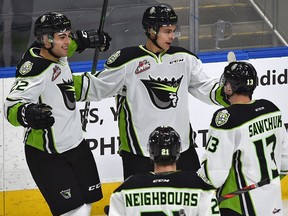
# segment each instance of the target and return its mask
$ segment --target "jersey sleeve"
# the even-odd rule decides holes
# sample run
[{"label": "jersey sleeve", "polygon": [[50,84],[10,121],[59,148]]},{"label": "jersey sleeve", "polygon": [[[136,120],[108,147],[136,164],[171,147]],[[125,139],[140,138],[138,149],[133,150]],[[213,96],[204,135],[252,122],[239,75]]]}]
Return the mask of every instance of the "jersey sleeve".
[{"label": "jersey sleeve", "polygon": [[199,201],[199,206],[198,210],[197,215],[202,216],[216,216],[220,215],[220,212],[217,200],[215,195],[215,191],[214,191],[210,190],[212,191],[207,191],[203,192],[201,197]]},{"label": "jersey sleeve", "polygon": [[110,199],[109,212],[109,216],[121,216],[126,215],[125,211],[124,200],[123,200],[121,192],[115,192],[111,195]]},{"label": "jersey sleeve", "polygon": [[92,73],[87,72],[81,75],[73,75],[74,85],[75,85],[76,97],[77,101],[98,101],[102,99],[114,96],[121,92],[125,82],[126,73],[125,66],[111,69],[110,68],[106,68],[95,75],[90,74]]},{"label": "jersey sleeve", "polygon": [[4,103],[4,111],[5,116],[10,123],[15,126],[19,126],[22,125],[18,122],[17,118],[18,114],[18,110],[21,105],[25,103],[36,103],[40,101],[41,99],[39,96],[43,90],[45,85],[44,79],[43,78],[44,74],[40,74],[36,76],[17,77],[14,83],[11,88],[10,92],[7,97]]},{"label": "jersey sleeve", "polygon": [[[234,151],[235,147],[234,145],[237,134],[236,135],[237,131],[233,130],[218,128],[214,127],[210,125],[208,135],[208,140],[206,148],[201,161],[201,167],[199,171],[201,175],[204,175],[211,183],[215,188],[219,188],[225,181],[229,173],[229,171],[232,165]],[[219,121],[219,116],[225,114],[225,111],[217,111],[214,115],[212,122]]]},{"label": "jersey sleeve", "polygon": [[222,88],[219,84],[219,77],[215,77],[209,76],[208,75],[203,69],[202,62],[198,59],[191,55],[190,58],[190,63],[189,61],[190,66],[191,76],[189,86],[189,92],[195,97],[203,102],[208,104],[212,104],[221,105],[225,107],[229,105],[229,102],[226,100],[222,90],[220,89]]}]

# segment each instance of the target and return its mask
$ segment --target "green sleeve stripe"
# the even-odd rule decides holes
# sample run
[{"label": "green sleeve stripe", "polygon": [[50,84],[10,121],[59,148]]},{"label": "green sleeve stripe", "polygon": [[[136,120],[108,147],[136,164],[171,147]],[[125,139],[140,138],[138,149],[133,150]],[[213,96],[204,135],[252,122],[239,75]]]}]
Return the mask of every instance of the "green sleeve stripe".
[{"label": "green sleeve stripe", "polygon": [[79,101],[81,97],[82,83],[82,76],[75,76],[74,74],[73,78],[75,90],[76,96],[76,101]]},{"label": "green sleeve stripe", "polygon": [[18,111],[19,107],[23,105],[25,103],[18,103],[13,106],[8,108],[7,113],[8,111],[7,118],[8,120],[12,125],[17,126],[21,126],[21,125],[18,120]]}]

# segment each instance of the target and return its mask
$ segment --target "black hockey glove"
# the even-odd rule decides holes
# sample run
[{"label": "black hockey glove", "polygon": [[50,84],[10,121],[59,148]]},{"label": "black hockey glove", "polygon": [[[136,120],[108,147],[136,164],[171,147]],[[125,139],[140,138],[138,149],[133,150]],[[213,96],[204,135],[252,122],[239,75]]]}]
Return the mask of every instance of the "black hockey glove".
[{"label": "black hockey glove", "polygon": [[108,50],[110,46],[110,41],[112,40],[108,33],[102,32],[99,33],[97,29],[92,29],[94,30],[77,30],[76,33],[76,42],[78,46],[77,52],[78,51],[80,53],[86,49],[87,48],[94,48],[98,47],[101,52],[104,52]]},{"label": "black hockey glove", "polygon": [[53,125],[55,121],[51,111],[52,109],[51,107],[45,104],[39,104],[27,103],[19,107],[18,116],[18,120],[22,126],[26,127],[30,127],[34,129],[45,129],[49,128]]}]

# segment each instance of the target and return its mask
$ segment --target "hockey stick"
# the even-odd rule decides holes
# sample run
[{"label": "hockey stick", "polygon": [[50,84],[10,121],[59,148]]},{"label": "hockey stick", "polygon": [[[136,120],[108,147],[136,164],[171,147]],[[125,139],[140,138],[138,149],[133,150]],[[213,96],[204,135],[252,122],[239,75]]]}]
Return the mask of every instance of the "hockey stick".
[{"label": "hockey stick", "polygon": [[[106,13],[108,5],[108,0],[104,0],[103,6],[102,7],[101,18],[99,27],[98,31],[101,33],[103,32],[105,19],[106,17]],[[98,60],[99,53],[99,49],[96,48],[94,54],[93,62],[92,67],[91,73],[94,74],[96,72],[96,68]]]},{"label": "hockey stick", "polygon": [[[100,23],[98,31],[99,33],[103,32],[105,19],[106,17],[106,13],[108,5],[108,0],[104,0],[104,2],[102,8]],[[86,102],[85,104],[84,113],[84,117],[82,121],[82,130],[86,132],[86,128],[88,123],[88,116],[90,108],[90,102]],[[96,73],[98,60],[99,54],[99,49],[97,46],[95,49],[92,65],[91,73],[94,74]]]},{"label": "hockey stick", "polygon": [[218,198],[218,203],[222,202],[223,201],[234,197],[250,191],[257,188],[270,183],[270,180],[267,178],[257,183],[253,184],[250,185],[238,190],[224,195]]},{"label": "hockey stick", "polygon": [[227,59],[228,63],[230,63],[236,61],[236,56],[234,52],[232,51],[230,51],[227,55]]}]

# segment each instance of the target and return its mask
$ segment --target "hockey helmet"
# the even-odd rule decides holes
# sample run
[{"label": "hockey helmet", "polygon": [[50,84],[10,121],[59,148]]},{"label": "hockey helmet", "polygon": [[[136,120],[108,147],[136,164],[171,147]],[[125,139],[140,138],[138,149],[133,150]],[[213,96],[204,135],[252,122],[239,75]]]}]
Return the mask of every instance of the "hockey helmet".
[{"label": "hockey helmet", "polygon": [[169,164],[173,163],[177,161],[180,155],[181,145],[180,137],[178,133],[171,127],[167,126],[162,126],[158,127],[153,131],[149,137],[148,148],[150,154],[150,158],[155,162],[159,164]]},{"label": "hockey helmet", "polygon": [[248,95],[252,95],[257,85],[257,73],[253,65],[247,62],[235,62],[237,61],[229,63],[230,64],[225,67],[221,80],[221,82],[224,86],[228,81],[231,85],[232,91],[236,93],[248,93]]},{"label": "hockey helmet", "polygon": [[46,35],[47,34],[52,36],[53,38],[54,33],[59,32],[63,32],[71,29],[71,21],[64,15],[60,13],[56,12],[47,12],[49,13],[45,13],[36,19],[38,20],[35,21],[34,30],[34,35],[37,39],[38,40],[40,39],[42,35]]},{"label": "hockey helmet", "polygon": [[161,26],[165,26],[176,25],[178,20],[178,17],[172,8],[166,5],[160,5],[158,6],[152,6],[146,9],[143,15],[142,20],[142,25],[148,38],[149,36],[149,29],[152,28],[156,33],[157,34]]}]

